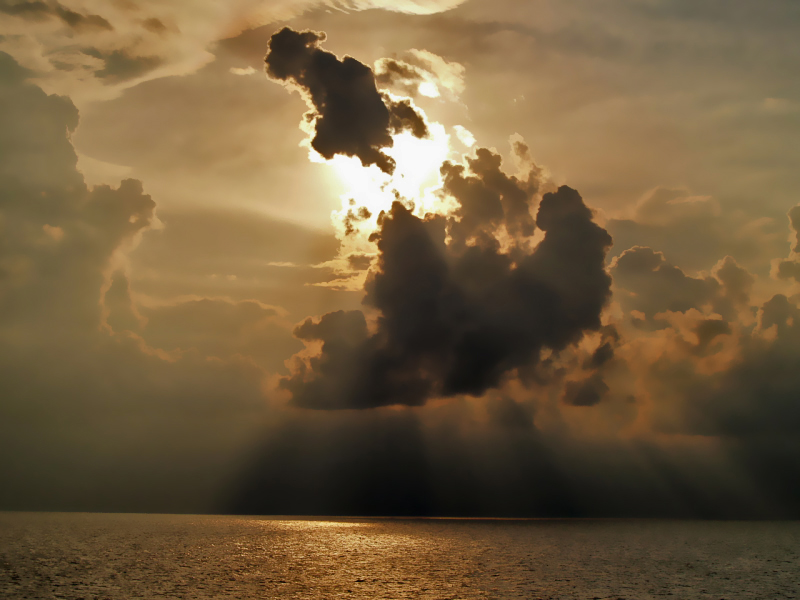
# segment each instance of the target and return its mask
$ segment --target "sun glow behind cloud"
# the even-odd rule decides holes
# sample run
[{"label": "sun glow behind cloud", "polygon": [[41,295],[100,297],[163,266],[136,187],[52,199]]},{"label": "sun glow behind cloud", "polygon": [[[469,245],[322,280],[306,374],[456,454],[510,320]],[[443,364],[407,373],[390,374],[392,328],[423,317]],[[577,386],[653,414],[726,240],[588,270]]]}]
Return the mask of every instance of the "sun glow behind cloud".
[{"label": "sun glow behind cloud", "polygon": [[[417,138],[408,131],[393,135],[393,146],[384,150],[397,164],[391,176],[373,165],[365,167],[358,158],[340,155],[327,160],[310,149],[311,160],[329,165],[345,190],[341,195],[341,209],[332,212],[332,221],[341,242],[340,256],[336,261],[341,270],[347,270],[347,257],[353,254],[374,255],[376,251],[375,243],[369,240],[371,234],[378,230],[378,220],[382,212],[387,212],[395,201],[401,201],[418,216],[429,214],[450,214],[457,206],[453,199],[441,193],[442,182],[440,170],[442,163],[449,159],[459,158],[450,145],[451,137],[440,123],[429,123],[429,138]],[[365,273],[354,275],[349,284],[361,287]]]},{"label": "sun glow behind cloud", "polygon": [[364,167],[358,159],[339,155],[329,162],[347,190],[342,196],[343,205],[342,210],[335,213],[341,221],[352,207],[349,200],[355,200],[357,208],[363,206],[376,215],[390,208],[393,201],[397,200],[397,193],[403,199],[414,203],[416,213],[422,215],[428,212],[440,213],[444,210],[443,201],[433,193],[441,184],[439,167],[451,155],[450,138],[441,124],[430,124],[430,139],[417,138],[407,131],[393,136],[394,145],[385,152],[397,162],[393,175],[384,173],[374,166]]}]

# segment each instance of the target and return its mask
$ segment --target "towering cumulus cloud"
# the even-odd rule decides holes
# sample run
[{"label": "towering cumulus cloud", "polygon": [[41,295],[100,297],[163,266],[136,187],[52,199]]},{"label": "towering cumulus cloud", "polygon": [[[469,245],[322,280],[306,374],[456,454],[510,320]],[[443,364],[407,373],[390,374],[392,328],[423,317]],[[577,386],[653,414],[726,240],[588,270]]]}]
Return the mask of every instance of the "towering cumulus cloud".
[{"label": "towering cumulus cloud", "polygon": [[297,32],[287,27],[272,36],[265,62],[268,75],[276,80],[286,82],[300,90],[313,109],[304,117],[313,127],[312,148],[328,160],[337,154],[358,157],[364,166],[375,165],[386,173],[393,173],[395,166],[394,160],[381,150],[393,145],[392,134],[407,130],[419,137],[424,137],[429,133],[425,121],[408,100],[394,100],[377,90],[373,70],[348,55],[342,61],[335,55],[320,48],[320,43],[325,40],[325,33],[310,31]]},{"label": "towering cumulus cloud", "polygon": [[[379,215],[370,239],[377,252],[377,263],[366,279],[364,303],[374,323],[361,311],[336,312],[303,322],[294,333],[311,346],[322,344],[320,353],[305,360],[298,357],[295,373],[281,382],[298,406],[320,409],[369,408],[390,405],[421,405],[431,398],[464,395],[478,396],[499,385],[516,369],[536,366],[544,350],[559,352],[601,326],[601,312],[609,297],[611,280],[603,265],[612,237],[598,225],[577,191],[565,186],[540,196],[541,170],[529,163],[529,173],[519,177],[505,174],[499,154],[483,147],[462,164],[445,161],[440,167],[439,203],[427,211],[417,211],[418,198],[407,199],[395,191],[396,200]],[[341,60],[319,48],[323,33],[283,29],[272,37],[266,61],[269,76],[301,87],[315,109],[306,117],[316,125],[312,146],[328,159],[339,153],[357,156],[364,166],[376,164],[389,174],[395,165],[380,150],[392,145],[392,135],[408,128],[417,138],[427,134],[424,119],[407,100],[393,100],[377,91],[373,71],[350,57]],[[519,160],[528,165],[527,148],[519,141],[515,147]],[[537,227],[544,235],[537,245],[532,240]]]},{"label": "towering cumulus cloud", "polygon": [[462,394],[478,395],[498,385],[506,372],[537,362],[542,349],[560,350],[580,339],[584,331],[600,328],[600,313],[610,293],[610,277],[604,272],[604,257],[612,238],[592,220],[592,214],[576,191],[564,186],[554,193],[545,194],[539,206],[536,222],[545,233],[543,241],[530,253],[521,252],[515,261],[490,235],[462,247],[444,242],[448,228],[458,228],[456,220],[437,217],[422,219],[411,214],[401,203],[395,203],[376,236],[380,253],[378,269],[367,282],[366,304],[380,311],[376,331],[369,335],[362,312],[329,313],[316,322],[308,320],[295,331],[298,338],[323,341],[321,354],[284,383],[298,405],[314,408],[363,408],[395,404],[420,405],[432,397]]}]

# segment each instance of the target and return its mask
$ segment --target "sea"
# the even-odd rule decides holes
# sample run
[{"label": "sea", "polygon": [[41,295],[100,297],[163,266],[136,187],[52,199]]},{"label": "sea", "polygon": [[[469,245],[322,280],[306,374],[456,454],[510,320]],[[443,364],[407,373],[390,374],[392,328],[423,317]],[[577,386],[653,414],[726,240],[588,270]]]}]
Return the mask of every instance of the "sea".
[{"label": "sea", "polygon": [[315,518],[67,513],[0,513],[0,599],[130,600],[183,599],[365,599],[613,599],[765,599],[800,598],[800,522],[730,522],[626,520],[508,520]]}]

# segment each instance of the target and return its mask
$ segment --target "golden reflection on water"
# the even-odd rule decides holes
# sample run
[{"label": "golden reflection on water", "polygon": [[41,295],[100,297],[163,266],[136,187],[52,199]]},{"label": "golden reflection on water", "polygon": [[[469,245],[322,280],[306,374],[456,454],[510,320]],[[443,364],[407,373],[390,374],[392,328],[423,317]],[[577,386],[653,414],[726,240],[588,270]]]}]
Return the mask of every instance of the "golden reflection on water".
[{"label": "golden reflection on water", "polygon": [[[333,521],[312,519],[284,520],[270,520],[254,520],[263,529],[266,535],[282,532],[302,537],[286,537],[284,544],[287,554],[295,558],[309,557],[313,553],[315,559],[324,563],[340,558],[344,555],[354,556],[365,552],[374,558],[383,557],[402,556],[413,553],[426,545],[425,540],[417,536],[394,532],[383,527],[376,522]],[[309,539],[314,541],[313,549],[308,543]],[[259,544],[258,551],[264,551]],[[244,546],[240,544],[240,549],[244,550]]]},{"label": "golden reflection on water", "polygon": [[372,526],[372,523],[316,520],[255,520],[254,522],[273,528],[293,530],[296,531],[304,531],[316,529],[337,528],[364,528]]},{"label": "golden reflection on water", "polygon": [[800,596],[800,523],[608,522],[584,521],[503,522],[304,519],[151,515],[29,514],[0,513],[0,599],[42,598],[127,600],[133,598],[168,598],[200,600],[335,600],[467,600],[625,598],[649,599],[670,596],[687,600],[703,600],[710,597],[762,600]]}]

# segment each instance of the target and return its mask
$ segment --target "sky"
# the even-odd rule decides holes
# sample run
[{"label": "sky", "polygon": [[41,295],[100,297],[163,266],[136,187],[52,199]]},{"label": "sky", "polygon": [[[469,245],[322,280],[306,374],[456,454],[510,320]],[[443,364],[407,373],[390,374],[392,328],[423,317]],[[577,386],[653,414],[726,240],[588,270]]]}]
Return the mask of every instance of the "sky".
[{"label": "sky", "polygon": [[0,509],[319,515],[601,517],[800,518],[800,5],[794,0],[204,0],[0,0],[0,481]]}]

